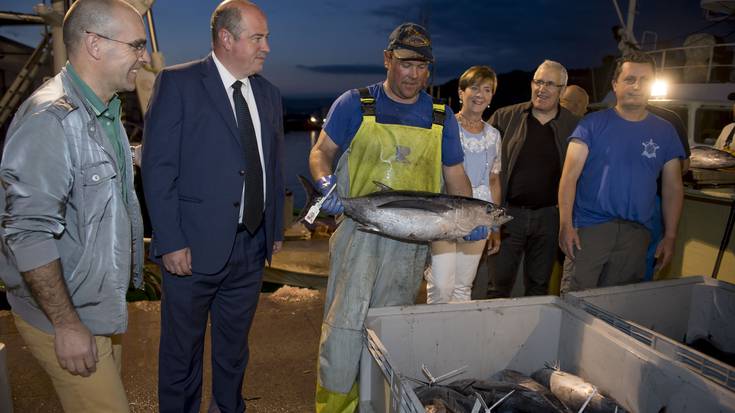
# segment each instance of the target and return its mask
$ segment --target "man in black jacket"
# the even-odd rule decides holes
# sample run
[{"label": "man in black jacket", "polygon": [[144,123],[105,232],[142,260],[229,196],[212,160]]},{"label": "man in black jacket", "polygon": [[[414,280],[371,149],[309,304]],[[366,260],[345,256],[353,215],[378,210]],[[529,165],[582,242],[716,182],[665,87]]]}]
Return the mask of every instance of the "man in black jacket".
[{"label": "man in black jacket", "polygon": [[498,109],[490,119],[490,123],[502,133],[502,196],[509,213],[514,219],[502,228],[500,253],[488,259],[488,298],[509,297],[520,262],[524,258],[524,282],[526,295],[547,295],[550,275],[557,251],[559,217],[557,203],[558,184],[567,146],[567,139],[575,127],[579,119],[558,103],[566,85],[568,76],[565,68],[558,62],[546,60],[537,69],[531,83],[532,94],[531,101]]}]

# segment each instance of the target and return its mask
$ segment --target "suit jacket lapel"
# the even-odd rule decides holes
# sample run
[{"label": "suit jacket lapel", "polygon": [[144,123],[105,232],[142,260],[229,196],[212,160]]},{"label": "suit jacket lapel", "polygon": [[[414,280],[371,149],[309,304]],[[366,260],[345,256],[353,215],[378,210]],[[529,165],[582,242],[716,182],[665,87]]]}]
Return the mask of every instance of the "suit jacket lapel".
[{"label": "suit jacket lapel", "polygon": [[267,171],[267,167],[270,165],[273,128],[268,115],[269,111],[270,102],[268,102],[261,82],[257,78],[250,76],[250,82],[257,107],[260,121],[262,146],[263,150],[263,157]]},{"label": "suit jacket lapel", "polygon": [[215,63],[210,54],[203,62],[202,81],[205,89],[211,101],[212,105],[220,115],[229,129],[233,137],[237,142],[241,146],[236,120],[225,89]]}]

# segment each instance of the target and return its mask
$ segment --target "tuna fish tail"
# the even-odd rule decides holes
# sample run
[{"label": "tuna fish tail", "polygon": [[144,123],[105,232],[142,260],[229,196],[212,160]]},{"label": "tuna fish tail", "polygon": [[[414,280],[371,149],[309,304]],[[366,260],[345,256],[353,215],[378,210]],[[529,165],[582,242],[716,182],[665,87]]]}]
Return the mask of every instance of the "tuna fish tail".
[{"label": "tuna fish tail", "polygon": [[304,205],[301,209],[300,213],[297,219],[297,222],[301,222],[305,217],[309,210],[315,203],[321,195],[318,190],[310,180],[302,175],[299,175],[298,177],[306,195],[306,201]]},{"label": "tuna fish tail", "polygon": [[557,360],[553,362],[548,362],[548,361],[544,363],[546,368],[551,369],[556,371],[560,371],[561,370],[560,366],[560,362],[561,361]]}]

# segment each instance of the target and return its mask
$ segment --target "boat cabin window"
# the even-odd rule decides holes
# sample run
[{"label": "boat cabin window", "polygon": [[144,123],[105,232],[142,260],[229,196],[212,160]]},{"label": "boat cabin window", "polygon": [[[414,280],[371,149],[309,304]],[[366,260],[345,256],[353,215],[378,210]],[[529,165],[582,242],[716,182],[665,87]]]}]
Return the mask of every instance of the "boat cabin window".
[{"label": "boat cabin window", "polygon": [[693,137],[695,144],[713,145],[724,127],[733,121],[732,108],[728,107],[712,106],[701,106],[697,111],[695,118],[695,125]]}]

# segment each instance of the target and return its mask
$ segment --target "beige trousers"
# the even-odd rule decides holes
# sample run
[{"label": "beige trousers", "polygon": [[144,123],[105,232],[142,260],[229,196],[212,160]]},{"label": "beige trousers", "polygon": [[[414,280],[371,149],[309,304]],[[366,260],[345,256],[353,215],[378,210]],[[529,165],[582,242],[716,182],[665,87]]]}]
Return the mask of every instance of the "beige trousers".
[{"label": "beige trousers", "polygon": [[65,412],[70,413],[129,413],[129,406],[120,374],[121,368],[121,355],[122,351],[121,336],[95,336],[99,360],[96,366],[96,371],[88,377],[73,375],[61,367],[57,359],[54,347],[54,336],[32,326],[13,313],[16,327],[32,354],[50,377],[53,385]]}]

